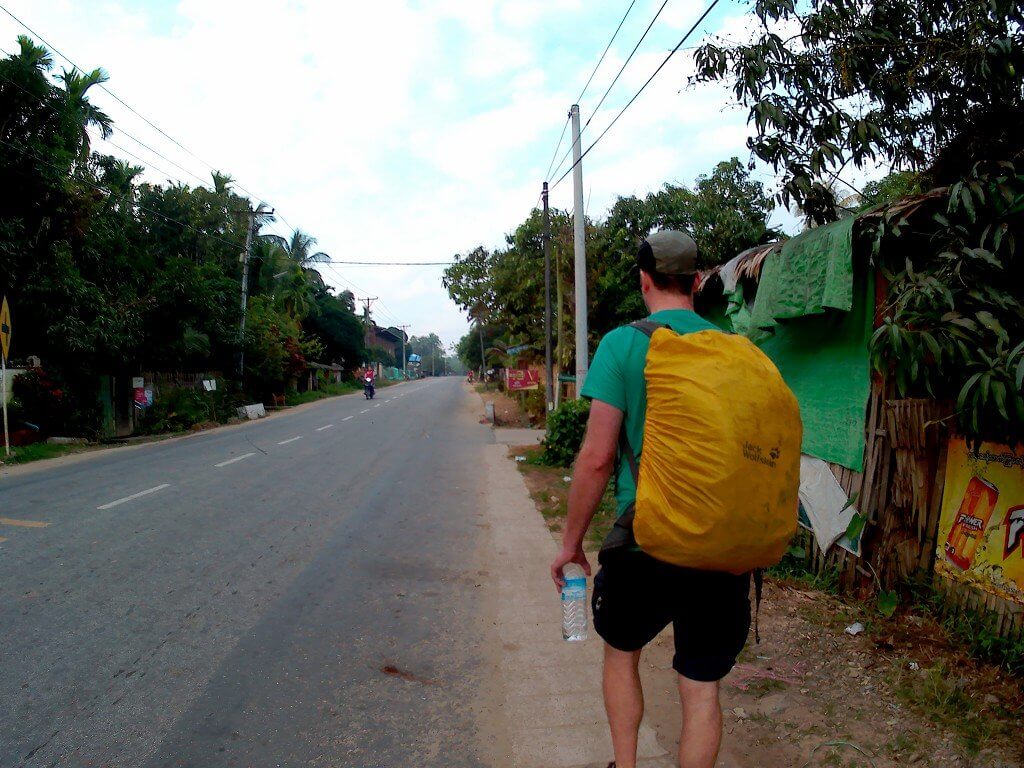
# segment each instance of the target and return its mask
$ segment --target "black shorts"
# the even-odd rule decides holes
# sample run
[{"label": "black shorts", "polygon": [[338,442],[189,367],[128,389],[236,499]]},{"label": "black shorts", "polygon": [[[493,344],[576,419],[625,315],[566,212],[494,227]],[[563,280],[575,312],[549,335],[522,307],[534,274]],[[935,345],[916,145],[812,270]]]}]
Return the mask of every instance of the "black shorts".
[{"label": "black shorts", "polygon": [[666,564],[638,551],[619,553],[599,571],[594,581],[592,607],[595,631],[614,649],[629,652],[639,650],[651,641],[671,622],[674,630],[675,648],[673,667],[679,674],[691,680],[711,682],[720,680],[731,670],[748,637],[751,619],[749,593],[750,573],[737,576],[729,573],[694,570]]}]

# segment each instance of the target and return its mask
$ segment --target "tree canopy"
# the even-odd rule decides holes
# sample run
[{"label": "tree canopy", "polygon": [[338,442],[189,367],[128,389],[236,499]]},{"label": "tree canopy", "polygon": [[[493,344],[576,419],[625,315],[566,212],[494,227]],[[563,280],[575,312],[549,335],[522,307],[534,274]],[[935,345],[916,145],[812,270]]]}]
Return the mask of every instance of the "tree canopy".
[{"label": "tree canopy", "polygon": [[[609,330],[643,315],[643,306],[636,283],[635,254],[641,240],[655,228],[680,228],[692,233],[699,244],[703,266],[722,263],[748,247],[770,241],[780,235],[767,224],[773,202],[760,183],[751,179],[748,171],[736,157],[716,165],[708,174],[699,176],[692,187],[670,183],[645,198],[618,198],[603,220],[586,222],[589,327],[592,346]],[[544,294],[543,213],[536,209],[506,237],[505,247],[492,252],[481,246],[455,256],[455,263],[446,270],[442,281],[452,299],[478,324],[483,325],[486,336],[484,351],[490,365],[502,356],[487,351],[501,346],[528,346],[539,359],[543,356]],[[572,366],[575,305],[572,218],[567,211],[551,210],[552,287],[554,358],[564,369]],[[480,367],[479,331],[474,327],[458,345],[459,357],[471,368]]]},{"label": "tree canopy", "polygon": [[[143,168],[91,150],[90,129],[107,138],[114,131],[113,120],[90,102],[91,89],[108,78],[104,71],[52,73],[53,59],[46,50],[23,35],[16,54],[0,61],[0,192],[0,286],[10,302],[17,327],[13,356],[22,360],[31,354],[40,357],[49,376],[75,392],[83,408],[92,412],[101,374],[133,375],[146,371],[236,372],[240,346],[245,344],[245,385],[254,395],[283,390],[309,360],[340,363],[350,370],[364,360],[363,331],[350,292],[332,293],[314,268],[326,255],[315,251],[315,237],[297,229],[287,238],[263,232],[254,241],[248,290],[250,297],[245,339],[239,338],[242,259],[252,201],[234,192],[232,177],[215,171],[208,186],[139,183]],[[273,223],[271,217],[259,219],[260,231]]]}]

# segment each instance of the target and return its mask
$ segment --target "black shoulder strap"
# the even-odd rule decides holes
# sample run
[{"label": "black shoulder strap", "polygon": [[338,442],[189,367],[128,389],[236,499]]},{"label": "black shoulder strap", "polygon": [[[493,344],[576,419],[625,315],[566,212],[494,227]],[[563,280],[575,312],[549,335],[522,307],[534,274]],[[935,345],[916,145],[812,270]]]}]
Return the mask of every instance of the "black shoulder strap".
[{"label": "black shoulder strap", "polygon": [[643,333],[650,338],[653,335],[654,331],[660,328],[667,328],[671,330],[670,326],[667,324],[658,323],[650,320],[639,320],[629,324],[629,326]]},{"label": "black shoulder strap", "polygon": [[[638,485],[639,481],[639,473],[635,454],[630,445],[628,439],[626,432],[625,420],[623,420],[619,436],[619,451],[626,459],[630,468],[634,483]],[[657,329],[664,328],[671,330],[670,325],[659,323],[646,319],[630,323],[629,326],[643,333],[650,338]]]},{"label": "black shoulder strap", "polygon": [[639,475],[637,463],[635,455],[630,445],[626,432],[625,419],[623,421],[619,435],[619,451],[625,458],[628,463],[635,485],[639,484]]}]

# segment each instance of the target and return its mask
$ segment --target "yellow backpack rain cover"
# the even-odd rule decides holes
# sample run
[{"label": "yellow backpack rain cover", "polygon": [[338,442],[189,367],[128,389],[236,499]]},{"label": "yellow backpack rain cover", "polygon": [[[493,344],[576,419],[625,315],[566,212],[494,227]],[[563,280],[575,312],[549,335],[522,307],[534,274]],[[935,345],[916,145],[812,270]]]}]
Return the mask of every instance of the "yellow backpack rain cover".
[{"label": "yellow backpack rain cover", "polygon": [[658,560],[686,567],[741,573],[778,563],[796,530],[802,429],[798,403],[771,360],[746,337],[708,330],[681,335],[667,327],[648,328],[635,324],[651,337],[645,368],[647,404],[633,531],[639,547]]}]

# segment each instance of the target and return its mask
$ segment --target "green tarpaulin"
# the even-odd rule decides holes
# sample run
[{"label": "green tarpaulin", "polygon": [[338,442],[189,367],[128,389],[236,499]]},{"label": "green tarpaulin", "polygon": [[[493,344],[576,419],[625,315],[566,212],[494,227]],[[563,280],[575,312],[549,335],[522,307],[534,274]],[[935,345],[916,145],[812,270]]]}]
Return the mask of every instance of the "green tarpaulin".
[{"label": "green tarpaulin", "polygon": [[751,313],[751,325],[756,328],[767,329],[774,327],[777,321],[821,313],[828,309],[850,311],[853,305],[852,230],[855,218],[850,217],[832,224],[807,231],[785,243],[779,253],[769,256],[765,261]]},{"label": "green tarpaulin", "polygon": [[854,275],[851,236],[853,218],[812,230],[788,241],[780,252],[767,257],[752,309],[742,297],[742,284],[724,298],[725,304],[708,314],[710,319],[728,330],[747,334],[773,361],[799,401],[804,430],[803,453],[859,471],[863,468],[865,416],[870,389],[869,347],[874,311],[874,280],[870,269],[857,270]]},{"label": "green tarpaulin", "polygon": [[803,453],[858,471],[862,471],[865,445],[865,418],[870,389],[869,345],[872,329],[874,302],[874,282],[868,272],[852,280],[853,304],[850,312],[833,311],[783,322],[775,327],[775,333],[757,342],[778,368],[800,403],[804,431]]}]

